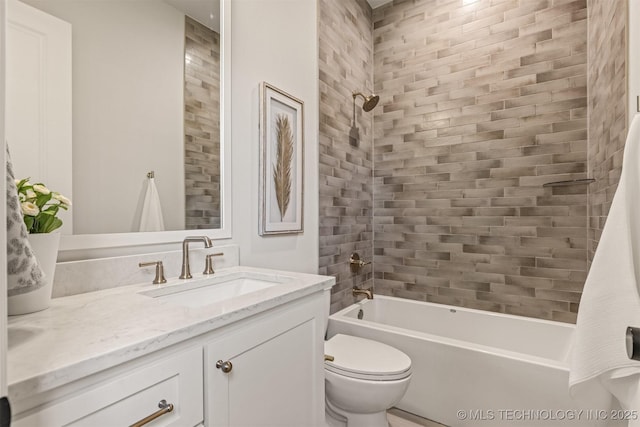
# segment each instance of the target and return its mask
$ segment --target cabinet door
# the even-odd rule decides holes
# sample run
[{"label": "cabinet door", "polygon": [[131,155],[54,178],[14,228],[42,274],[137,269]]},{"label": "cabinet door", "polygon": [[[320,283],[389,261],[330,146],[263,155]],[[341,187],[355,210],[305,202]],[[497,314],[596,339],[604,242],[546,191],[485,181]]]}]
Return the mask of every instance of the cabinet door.
[{"label": "cabinet door", "polygon": [[[205,387],[205,425],[212,427],[225,426],[318,426],[324,418],[324,384],[322,359],[323,353],[322,321],[312,307],[303,305],[278,314],[256,320],[241,329],[226,334],[205,347],[205,371],[207,375],[207,383]],[[216,362],[231,362],[231,371],[224,373],[222,368],[216,368]]]},{"label": "cabinet door", "polygon": [[194,426],[203,421],[203,381],[202,348],[198,347],[151,363],[147,366],[138,369],[82,391],[75,396],[60,400],[24,416],[20,416],[11,424],[17,427],[57,426],[98,427],[129,426],[160,410],[159,404],[162,400],[173,405],[173,410],[165,413],[149,423],[149,426],[170,426],[183,427]]}]

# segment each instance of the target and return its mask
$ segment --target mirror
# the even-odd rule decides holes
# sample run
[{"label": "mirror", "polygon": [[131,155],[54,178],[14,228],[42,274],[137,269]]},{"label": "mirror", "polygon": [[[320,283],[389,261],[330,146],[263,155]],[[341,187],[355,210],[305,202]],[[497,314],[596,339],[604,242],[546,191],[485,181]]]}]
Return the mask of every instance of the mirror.
[{"label": "mirror", "polygon": [[[229,210],[229,135],[223,131],[228,128],[228,97],[224,94],[229,87],[229,13],[228,0],[152,0],[151,0],[22,0],[28,4],[70,23],[72,28],[72,101],[73,145],[72,164],[73,236],[63,236],[62,250],[164,242],[180,239],[180,230],[207,229],[207,235],[214,237],[230,237]],[[158,196],[151,203],[152,213],[157,214],[159,205],[165,227],[143,228],[145,198],[154,186]]]}]

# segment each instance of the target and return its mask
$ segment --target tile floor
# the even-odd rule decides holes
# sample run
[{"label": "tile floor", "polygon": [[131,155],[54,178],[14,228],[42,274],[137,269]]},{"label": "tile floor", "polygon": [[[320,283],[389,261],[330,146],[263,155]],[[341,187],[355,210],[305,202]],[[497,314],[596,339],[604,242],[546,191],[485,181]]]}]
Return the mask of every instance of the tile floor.
[{"label": "tile floor", "polygon": [[387,411],[390,427],[448,427],[446,426],[435,422],[398,409],[397,408],[393,408]]}]

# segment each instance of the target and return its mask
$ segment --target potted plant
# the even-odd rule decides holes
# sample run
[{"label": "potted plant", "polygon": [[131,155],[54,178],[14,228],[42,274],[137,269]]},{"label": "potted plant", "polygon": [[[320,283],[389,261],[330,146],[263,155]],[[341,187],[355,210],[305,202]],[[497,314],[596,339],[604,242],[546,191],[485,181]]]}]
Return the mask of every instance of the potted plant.
[{"label": "potted plant", "polygon": [[16,185],[18,192],[23,218],[29,234],[51,233],[61,227],[63,223],[57,216],[60,209],[67,210],[71,204],[70,200],[59,193],[50,190],[42,183],[31,184],[28,178],[20,180],[16,180]]},{"label": "potted plant", "polygon": [[68,210],[71,205],[71,201],[60,193],[50,190],[42,183],[30,183],[28,178],[15,180],[21,212],[28,235],[29,244],[44,275],[45,285],[34,291],[9,297],[8,308],[10,315],[28,313],[45,309],[49,306],[51,298],[53,281],[60,237],[60,233],[55,231],[62,227],[63,222],[58,216],[61,209]]}]

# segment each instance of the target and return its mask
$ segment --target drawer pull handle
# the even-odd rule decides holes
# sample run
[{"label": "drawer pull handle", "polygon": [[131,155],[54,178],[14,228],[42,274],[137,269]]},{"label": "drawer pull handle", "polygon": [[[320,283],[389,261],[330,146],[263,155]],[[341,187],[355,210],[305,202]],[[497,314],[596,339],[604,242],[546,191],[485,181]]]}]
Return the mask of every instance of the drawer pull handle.
[{"label": "drawer pull handle", "polygon": [[230,373],[233,367],[232,363],[229,361],[227,361],[223,362],[222,360],[218,360],[216,363],[216,368],[221,369],[223,373]]},{"label": "drawer pull handle", "polygon": [[174,409],[174,404],[168,403],[163,398],[158,404],[159,410],[155,412],[133,424],[129,427],[141,427],[147,424],[163,415],[173,411]]}]

